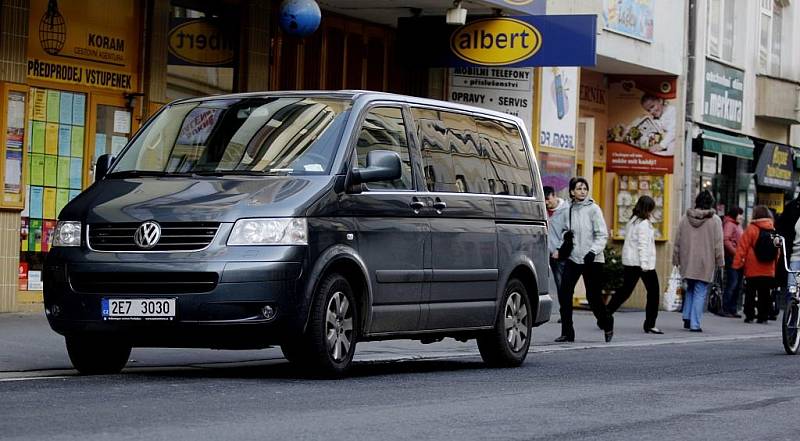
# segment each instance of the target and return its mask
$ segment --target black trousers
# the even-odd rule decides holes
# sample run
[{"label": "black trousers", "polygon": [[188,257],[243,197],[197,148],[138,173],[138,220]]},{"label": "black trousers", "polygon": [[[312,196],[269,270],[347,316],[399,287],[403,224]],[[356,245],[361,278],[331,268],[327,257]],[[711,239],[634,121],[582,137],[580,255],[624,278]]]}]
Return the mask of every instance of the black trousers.
[{"label": "black trousers", "polygon": [[774,278],[770,277],[748,277],[745,281],[745,295],[743,312],[746,318],[753,319],[756,315],[755,309],[757,300],[757,320],[764,321],[768,319],[772,308],[771,299],[771,291],[774,284]]},{"label": "black trousers", "polygon": [[557,289],[557,293],[561,291],[562,282],[562,278],[564,269],[565,262],[561,260],[551,258],[550,256],[549,262],[550,266],[553,276],[554,283]]},{"label": "black trousers", "polygon": [[660,296],[658,277],[655,270],[644,271],[641,267],[635,266],[623,266],[623,285],[612,297],[607,306],[608,314],[612,314],[618,310],[620,306],[628,300],[640,278],[643,282],[646,289],[646,316],[644,324],[644,329],[649,329],[655,327],[658,312]]},{"label": "black trousers", "polygon": [[582,275],[586,289],[586,297],[590,307],[599,324],[605,331],[613,330],[613,322],[610,317],[603,302],[601,289],[602,285],[602,263],[594,263],[587,265],[579,264],[567,259],[565,264],[561,288],[558,293],[560,308],[562,335],[567,337],[574,338],[575,334],[573,323],[573,309],[572,302],[575,286]]}]

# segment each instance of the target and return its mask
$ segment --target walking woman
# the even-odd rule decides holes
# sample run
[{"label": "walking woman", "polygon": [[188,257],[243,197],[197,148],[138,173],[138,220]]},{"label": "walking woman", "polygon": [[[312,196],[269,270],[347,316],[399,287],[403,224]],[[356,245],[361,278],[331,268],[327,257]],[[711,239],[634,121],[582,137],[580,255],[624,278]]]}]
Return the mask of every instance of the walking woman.
[{"label": "walking woman", "polygon": [[655,237],[654,230],[651,223],[651,214],[655,208],[655,200],[646,195],[639,198],[633,210],[633,214],[627,225],[624,244],[622,250],[623,276],[623,284],[621,289],[615,293],[607,306],[608,313],[613,314],[631,295],[636,285],[641,277],[646,289],[646,316],[643,328],[645,333],[663,334],[663,332],[655,326],[658,312],[660,295],[658,278],[655,268],[656,260]]},{"label": "walking woman", "polygon": [[724,257],[721,221],[713,208],[714,198],[709,191],[705,190],[698,194],[695,201],[695,208],[689,208],[681,220],[675,238],[673,252],[673,265],[678,266],[681,276],[685,279],[687,286],[683,307],[683,317],[684,327],[694,332],[702,332],[701,324],[708,286],[712,282],[715,270],[724,265]]},{"label": "walking woman", "polygon": [[771,290],[775,283],[775,275],[777,250],[770,239],[767,245],[768,256],[761,255],[757,242],[762,231],[772,232],[774,228],[774,223],[771,212],[766,206],[760,205],[753,208],[753,219],[745,230],[738,244],[732,266],[735,270],[744,268],[745,286],[745,293],[744,308],[745,322],[751,323],[756,316],[756,298],[758,299],[757,316],[757,323],[766,323],[771,312]]},{"label": "walking woman", "polygon": [[[605,342],[611,341],[613,334],[613,317],[608,315],[602,299],[601,288],[603,284],[603,275],[604,251],[608,236],[607,228],[600,208],[589,196],[589,185],[585,178],[578,177],[570,179],[569,188],[571,199],[569,206],[557,211],[551,220],[548,234],[553,258],[566,261],[560,289],[558,295],[559,299],[562,331],[556,342],[573,342],[575,338],[572,313],[572,299],[578,279],[583,276],[587,300],[599,324],[604,331]],[[567,252],[562,246],[565,241],[564,236],[568,231],[566,243],[572,236],[572,248]]]}]

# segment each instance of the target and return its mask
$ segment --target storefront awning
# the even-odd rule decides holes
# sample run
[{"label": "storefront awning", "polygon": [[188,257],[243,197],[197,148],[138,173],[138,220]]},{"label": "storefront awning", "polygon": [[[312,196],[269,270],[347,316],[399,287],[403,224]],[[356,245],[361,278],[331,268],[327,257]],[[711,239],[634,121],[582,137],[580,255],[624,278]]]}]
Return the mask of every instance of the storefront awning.
[{"label": "storefront awning", "polygon": [[703,150],[709,152],[738,157],[751,160],[754,158],[754,143],[750,138],[741,136],[734,136],[704,128],[702,133],[703,145]]}]

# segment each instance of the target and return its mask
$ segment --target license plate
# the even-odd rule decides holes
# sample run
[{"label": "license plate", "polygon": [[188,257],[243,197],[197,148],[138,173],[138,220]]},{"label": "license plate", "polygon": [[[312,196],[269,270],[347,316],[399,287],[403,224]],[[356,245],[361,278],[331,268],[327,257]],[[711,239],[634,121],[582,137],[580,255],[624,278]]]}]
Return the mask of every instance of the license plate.
[{"label": "license plate", "polygon": [[175,298],[167,299],[140,299],[122,298],[118,299],[102,298],[102,316],[104,320],[171,320],[175,318],[176,302]]}]

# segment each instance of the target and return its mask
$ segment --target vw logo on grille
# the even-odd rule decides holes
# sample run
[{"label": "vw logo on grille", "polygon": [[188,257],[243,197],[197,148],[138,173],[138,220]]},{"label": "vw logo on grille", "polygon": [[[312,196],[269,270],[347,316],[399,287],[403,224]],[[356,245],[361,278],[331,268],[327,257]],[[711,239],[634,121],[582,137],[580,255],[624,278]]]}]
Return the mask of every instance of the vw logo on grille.
[{"label": "vw logo on grille", "polygon": [[159,224],[153,221],[147,221],[140,225],[137,229],[134,235],[134,243],[143,249],[151,249],[157,244],[161,236],[161,228]]}]

